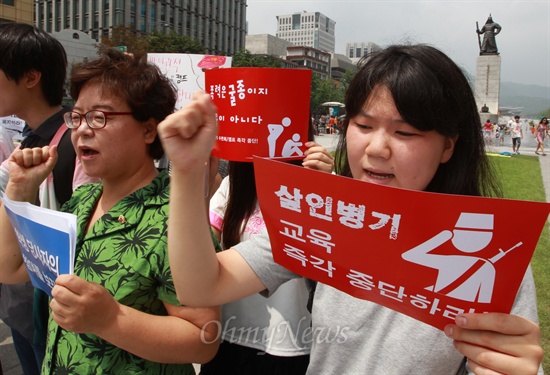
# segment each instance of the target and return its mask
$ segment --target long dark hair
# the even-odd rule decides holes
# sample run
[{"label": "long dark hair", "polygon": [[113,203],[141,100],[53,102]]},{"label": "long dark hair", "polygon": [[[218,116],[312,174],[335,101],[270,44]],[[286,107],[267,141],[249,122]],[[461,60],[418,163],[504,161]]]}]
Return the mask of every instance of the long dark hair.
[{"label": "long dark hair", "polygon": [[[228,249],[242,241],[240,239],[247,221],[255,211],[257,202],[257,196],[253,163],[247,162],[240,162],[228,161],[228,167],[229,189],[227,206],[225,212],[222,230],[222,244],[224,249]],[[310,116],[308,132],[308,140],[314,140],[314,129]],[[289,161],[290,164],[301,165],[301,160]]]},{"label": "long dark hair", "polygon": [[449,162],[440,165],[426,191],[453,194],[470,195],[501,196],[501,188],[493,173],[485,152],[480,118],[470,84],[462,71],[452,60],[439,50],[427,45],[395,45],[369,56],[360,62],[360,68],[351,83],[346,95],[346,114],[336,156],[337,173],[352,177],[346,152],[346,134],[350,119],[359,114],[375,86],[382,85],[388,88],[391,93],[397,109],[404,120],[411,125],[422,131],[434,130],[445,136],[451,137],[459,135]]}]

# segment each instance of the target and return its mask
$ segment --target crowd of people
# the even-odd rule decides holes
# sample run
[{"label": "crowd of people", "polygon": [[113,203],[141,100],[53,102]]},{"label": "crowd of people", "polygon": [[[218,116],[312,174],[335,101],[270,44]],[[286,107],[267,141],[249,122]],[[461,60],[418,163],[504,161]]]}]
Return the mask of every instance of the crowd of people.
[{"label": "crowd of people", "polygon": [[341,116],[332,115],[326,114],[321,114],[318,118],[312,117],[312,122],[317,135],[328,134],[339,134],[341,130],[342,123]]},{"label": "crowd of people", "polygon": [[496,123],[491,123],[489,118],[482,126],[486,146],[505,146],[505,138],[509,136],[512,147],[512,154],[520,154],[520,150],[522,142],[529,133],[537,144],[535,151],[536,155],[547,156],[544,150],[546,137],[550,135],[547,117],[541,117],[540,121],[536,123],[532,120],[528,122],[521,120],[519,115],[516,115],[507,122],[503,121]]},{"label": "crowd of people", "polygon": [[[52,36],[33,27],[14,23],[0,25],[0,78],[3,115],[15,114],[26,121],[31,132],[0,167],[0,190],[11,200],[36,204],[78,215],[74,274],[57,277],[51,298],[33,291],[18,243],[4,207],[0,205],[0,282],[3,287],[20,287],[33,293],[23,295],[26,313],[15,316],[11,309],[2,318],[25,345],[16,347],[25,375],[38,373],[111,374],[195,374],[193,363],[202,364],[201,373],[280,374],[432,373],[459,374],[475,373],[534,374],[540,371],[543,356],[532,272],[527,270],[511,313],[461,313],[443,331],[375,303],[353,297],[320,282],[304,279],[274,262],[250,163],[229,162],[228,175],[214,193],[205,197],[204,179],[214,186],[216,161],[210,159],[218,128],[215,106],[209,94],[197,91],[191,102],[175,113],[176,92],[173,84],[151,62],[114,49],[103,51],[98,58],[72,66],[69,91],[76,102],[72,108],[61,107],[62,85],[65,79],[66,55]],[[477,196],[500,196],[500,187],[485,153],[484,135],[473,93],[462,70],[441,51],[421,44],[389,46],[361,63],[345,99],[346,116],[341,123],[336,116],[323,117],[323,124],[340,139],[335,157],[310,139],[301,166],[368,182],[421,191]],[[244,330],[276,331],[279,322],[269,320],[276,315],[302,340],[287,342],[268,338],[235,340],[229,333]],[[318,334],[336,327],[349,327],[345,340],[323,340]],[[536,130],[542,144],[549,131],[546,118]],[[170,174],[154,163],[166,154],[170,161]],[[1,302],[14,303],[15,297],[2,289]],[[304,327],[310,328],[310,337],[301,336]],[[24,324],[25,331],[13,322],[15,318]],[[235,330],[222,331],[229,324]],[[513,143],[519,154],[520,142]],[[28,58],[15,59],[18,53]]]}]

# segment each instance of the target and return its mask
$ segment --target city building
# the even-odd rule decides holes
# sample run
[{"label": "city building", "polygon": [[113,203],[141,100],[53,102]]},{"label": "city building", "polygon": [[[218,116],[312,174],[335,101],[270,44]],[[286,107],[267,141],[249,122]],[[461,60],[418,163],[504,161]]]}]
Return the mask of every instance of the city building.
[{"label": "city building", "polygon": [[258,34],[256,35],[247,35],[246,40],[245,49],[253,55],[275,58],[279,60],[281,68],[298,68],[297,64],[286,59],[287,52],[287,48],[293,46],[292,43],[286,41],[269,34]]},{"label": "city building", "polygon": [[[174,31],[179,34],[201,42],[206,48],[207,53],[231,55],[244,47],[246,30],[246,0],[174,0],[168,1],[156,0],[35,0],[34,6],[35,22],[36,26],[51,33],[66,29],[82,31],[98,42],[102,35],[109,35],[113,27],[120,25],[126,26],[138,32],[149,33],[153,31],[164,32]],[[0,0],[2,3],[11,1],[17,3],[24,0]]]},{"label": "city building", "polygon": [[330,53],[335,52],[335,22],[319,12],[305,12],[276,16],[277,20],[277,30],[276,35],[277,37],[290,42],[297,46],[306,46]]},{"label": "city building", "polygon": [[308,46],[292,46],[287,48],[287,53],[286,60],[295,63],[297,67],[311,69],[313,73],[318,75],[322,79],[326,79],[330,77],[331,71],[331,54]]},{"label": "city building", "polygon": [[61,31],[52,33],[53,37],[60,41],[66,51],[69,68],[74,64],[89,59],[94,59],[97,55],[97,42],[87,34],[81,31],[65,29]]},{"label": "city building", "polygon": [[344,55],[340,54],[333,53],[331,56],[331,76],[334,80],[339,81],[347,70],[350,70],[356,73],[357,69],[357,65],[352,62],[352,60]]},{"label": "city building", "polygon": [[[53,32],[52,36],[58,40],[63,46],[66,52],[68,65],[67,68],[67,77],[70,77],[70,73],[73,65],[84,61],[93,59],[97,57],[97,42],[87,34],[81,31],[65,29],[58,32]],[[69,95],[69,83],[67,79],[65,86],[65,92],[64,105],[74,105],[74,100]]]},{"label": "city building", "polygon": [[372,42],[356,42],[352,43],[347,43],[346,48],[347,58],[348,56],[355,65],[363,56],[382,50],[381,47],[376,44]]},{"label": "city building", "polygon": [[293,46],[293,43],[269,34],[258,34],[254,35],[247,35],[245,41],[245,47],[251,54],[266,55],[270,55],[280,57],[286,57],[287,52],[287,48]]},{"label": "city building", "polygon": [[33,0],[0,0],[0,23],[7,22],[18,22],[30,24],[33,24]]}]

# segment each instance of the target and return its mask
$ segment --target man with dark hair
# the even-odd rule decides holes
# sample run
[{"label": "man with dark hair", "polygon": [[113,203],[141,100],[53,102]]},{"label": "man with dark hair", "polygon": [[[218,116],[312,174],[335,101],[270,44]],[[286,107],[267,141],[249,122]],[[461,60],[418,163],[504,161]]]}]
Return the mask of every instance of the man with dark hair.
[{"label": "man with dark hair", "polygon": [[512,141],[513,153],[520,155],[519,151],[521,144],[523,136],[523,131],[522,126],[519,120],[521,116],[518,115],[514,116],[514,121],[512,121],[510,126],[510,130]]},{"label": "man with dark hair", "polygon": [[[91,180],[81,170],[69,133],[64,125],[63,115],[68,109],[62,107],[67,65],[66,53],[62,45],[49,34],[30,25],[18,23],[6,23],[0,26],[0,116],[15,115],[26,122],[25,131],[26,137],[18,147],[23,148],[31,148],[52,145],[58,145],[59,160],[50,177],[42,185],[35,204],[56,210],[71,197],[73,188]],[[47,316],[41,321],[33,321],[34,289],[30,283],[15,285],[2,285],[0,304],[0,317],[11,329],[15,347],[25,375],[40,373],[40,369],[45,350],[45,327]],[[0,192],[4,191],[9,178],[8,160],[0,165]],[[46,294],[36,292],[47,304]]]}]

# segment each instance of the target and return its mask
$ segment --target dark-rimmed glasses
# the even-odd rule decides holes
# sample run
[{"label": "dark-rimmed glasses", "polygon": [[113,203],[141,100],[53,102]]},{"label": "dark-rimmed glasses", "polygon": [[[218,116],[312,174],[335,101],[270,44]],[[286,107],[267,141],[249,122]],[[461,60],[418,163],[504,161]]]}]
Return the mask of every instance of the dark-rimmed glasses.
[{"label": "dark-rimmed glasses", "polygon": [[80,126],[83,118],[85,118],[87,124],[90,128],[95,129],[100,129],[105,127],[107,123],[107,116],[116,115],[132,115],[134,112],[110,112],[98,110],[91,110],[84,114],[73,111],[66,112],[63,116],[65,121],[66,126],[71,129],[75,129]]}]

